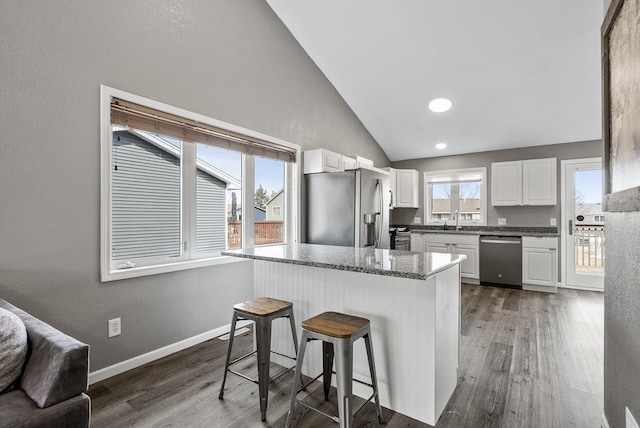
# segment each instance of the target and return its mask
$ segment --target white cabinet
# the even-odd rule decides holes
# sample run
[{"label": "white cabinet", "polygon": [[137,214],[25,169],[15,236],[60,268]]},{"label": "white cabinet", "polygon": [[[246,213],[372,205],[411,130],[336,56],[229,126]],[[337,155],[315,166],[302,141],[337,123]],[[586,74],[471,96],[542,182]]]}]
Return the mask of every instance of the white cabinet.
[{"label": "white cabinet", "polygon": [[505,206],[522,205],[522,161],[516,161],[512,162],[491,163],[491,198],[493,206]]},{"label": "white cabinet", "polygon": [[356,156],[356,167],[359,168],[365,168],[370,169],[374,168],[374,162],[371,160],[360,156]]},{"label": "white cabinet", "polygon": [[537,291],[556,292],[557,288],[558,266],[557,238],[553,237],[523,237],[522,242],[522,255],[523,289]]},{"label": "white cabinet", "polygon": [[356,160],[353,158],[348,157],[343,155],[342,157],[341,155],[342,165],[342,170],[346,171],[356,169]]},{"label": "white cabinet", "polygon": [[433,233],[427,233],[425,236],[425,252],[435,252],[444,253],[465,255],[466,259],[461,264],[461,276],[466,278],[479,279],[479,235],[473,235],[453,234]]},{"label": "white cabinet", "polygon": [[407,169],[384,168],[389,172],[390,178],[390,186],[392,194],[392,208],[419,208],[419,174],[417,170]]},{"label": "white cabinet", "polygon": [[420,233],[411,233],[410,236],[410,250],[416,252],[425,252],[424,234]]},{"label": "white cabinet", "polygon": [[539,159],[523,161],[523,191],[522,195],[523,199],[523,205],[557,205],[557,163],[556,158],[548,158],[546,159]]},{"label": "white cabinet", "polygon": [[492,163],[491,188],[493,206],[549,205],[557,205],[557,158],[538,159],[519,161]]},{"label": "white cabinet", "polygon": [[338,172],[343,171],[342,160],[342,155],[323,149],[312,150],[304,151],[303,156],[304,165],[303,166],[303,170],[304,174],[327,172]]}]

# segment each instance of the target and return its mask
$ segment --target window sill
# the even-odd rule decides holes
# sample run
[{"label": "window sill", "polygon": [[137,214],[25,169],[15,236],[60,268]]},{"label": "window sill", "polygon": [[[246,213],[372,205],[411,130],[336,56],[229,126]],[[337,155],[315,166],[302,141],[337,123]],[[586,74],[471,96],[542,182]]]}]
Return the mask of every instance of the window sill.
[{"label": "window sill", "polygon": [[126,269],[112,270],[107,272],[103,271],[101,277],[101,282],[107,282],[152,275],[179,271],[203,267],[228,264],[248,261],[250,260],[227,256],[216,256],[214,257],[176,262],[170,263],[166,263],[158,265],[144,266]]}]

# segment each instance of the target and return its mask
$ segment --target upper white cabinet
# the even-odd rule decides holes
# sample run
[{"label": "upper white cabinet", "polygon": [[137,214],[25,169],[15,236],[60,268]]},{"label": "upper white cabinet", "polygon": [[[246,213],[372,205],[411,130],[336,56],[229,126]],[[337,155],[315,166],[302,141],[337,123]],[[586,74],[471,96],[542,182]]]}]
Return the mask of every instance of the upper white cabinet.
[{"label": "upper white cabinet", "polygon": [[556,158],[548,158],[546,159],[539,159],[523,161],[523,191],[522,195],[523,199],[523,205],[557,205],[557,162]]},{"label": "upper white cabinet", "polygon": [[505,206],[522,205],[522,161],[515,161],[511,162],[491,163],[491,197],[493,206]]},{"label": "upper white cabinet", "polygon": [[419,208],[419,175],[418,171],[410,169],[404,169],[384,168],[389,172],[390,180],[390,186],[392,194],[392,207],[397,208]]},{"label": "upper white cabinet", "polygon": [[369,169],[374,168],[374,162],[371,160],[360,156],[356,156],[355,161],[356,159],[356,167],[359,168],[367,168]]},{"label": "upper white cabinet", "polygon": [[342,155],[323,149],[312,150],[304,151],[303,156],[303,160],[304,164],[303,169],[304,174],[327,172],[339,172],[344,170],[342,164]]},{"label": "upper white cabinet", "polygon": [[492,163],[491,190],[492,206],[548,205],[557,205],[557,158],[546,158],[520,161]]},{"label": "upper white cabinet", "polygon": [[353,158],[348,157],[343,155],[341,158],[342,160],[342,170],[346,171],[348,170],[352,170],[357,168],[356,164],[356,160]]}]

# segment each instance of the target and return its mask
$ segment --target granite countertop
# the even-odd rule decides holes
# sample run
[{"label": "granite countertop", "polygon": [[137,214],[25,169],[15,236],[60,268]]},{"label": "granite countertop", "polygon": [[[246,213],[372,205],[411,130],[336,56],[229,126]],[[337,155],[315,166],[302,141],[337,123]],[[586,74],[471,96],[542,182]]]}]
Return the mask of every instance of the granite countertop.
[{"label": "granite countertop", "polygon": [[424,253],[371,248],[362,248],[306,244],[286,244],[245,249],[222,251],[223,255],[259,260],[285,263],[364,273],[397,277],[403,278],[424,280],[433,276],[464,260],[467,256],[439,253]]},{"label": "granite countertop", "polygon": [[520,227],[488,226],[464,226],[459,230],[455,230],[455,226],[445,230],[440,226],[425,226],[407,225],[405,226],[393,226],[396,227],[406,227],[412,233],[449,233],[454,234],[477,235],[508,236],[552,237],[559,237],[558,227]]}]

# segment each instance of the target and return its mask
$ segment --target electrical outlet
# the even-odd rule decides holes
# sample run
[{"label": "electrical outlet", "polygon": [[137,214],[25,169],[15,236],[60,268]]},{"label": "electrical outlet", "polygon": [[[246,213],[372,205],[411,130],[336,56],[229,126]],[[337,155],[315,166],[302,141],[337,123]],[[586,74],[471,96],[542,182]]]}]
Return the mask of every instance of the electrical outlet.
[{"label": "electrical outlet", "polygon": [[121,332],[121,318],[114,318],[116,319],[109,320],[108,323],[108,337],[120,336]]},{"label": "electrical outlet", "polygon": [[556,224],[556,218],[551,218],[550,221],[550,225],[552,226],[556,226],[557,222]]},{"label": "electrical outlet", "polygon": [[507,223],[507,222],[506,218],[498,218],[498,225],[506,225]]},{"label": "electrical outlet", "polygon": [[421,222],[421,217],[414,217],[414,224],[420,224]]}]

